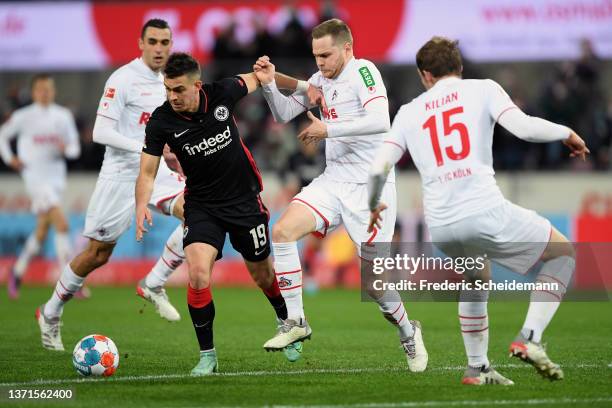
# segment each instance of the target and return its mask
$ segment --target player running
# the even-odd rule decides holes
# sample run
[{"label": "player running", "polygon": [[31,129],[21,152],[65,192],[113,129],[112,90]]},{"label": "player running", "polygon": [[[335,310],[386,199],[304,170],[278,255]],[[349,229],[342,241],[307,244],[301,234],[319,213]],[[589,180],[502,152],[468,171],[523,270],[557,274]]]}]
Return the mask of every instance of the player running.
[{"label": "player running", "polygon": [[[55,229],[55,249],[58,262],[61,268],[70,258],[69,226],[61,207],[61,201],[66,185],[66,164],[64,158],[75,159],[80,155],[79,137],[72,113],[67,109],[54,103],[55,95],[55,86],[53,78],[46,74],[37,74],[32,80],[32,104],[16,110],[0,130],[0,151],[3,161],[14,170],[20,173],[31,201],[31,210],[37,217],[35,231],[29,236],[10,273],[7,289],[9,298],[18,299],[21,282],[32,257],[38,255],[52,224]],[[16,157],[11,150],[9,140],[18,136]]]},{"label": "player running", "polygon": [[[425,215],[433,242],[449,256],[477,256],[486,254],[487,258],[523,275],[539,260],[544,261],[537,280],[559,283],[559,290],[554,292],[533,292],[524,325],[510,346],[510,354],[534,366],[541,375],[552,380],[563,379],[563,373],[560,367],[549,359],[541,343],[542,335],[558,308],[575,268],[574,251],[567,238],[554,228],[549,221],[536,213],[513,204],[505,199],[496,183],[492,166],[492,142],[494,125],[498,123],[519,138],[533,142],[562,141],[571,151],[570,156],[584,158],[589,151],[582,139],[569,128],[524,114],[497,83],[491,80],[461,80],[462,62],[457,42],[435,36],[419,50],[416,57],[418,72],[426,91],[411,102],[401,107],[394,120],[391,131],[374,160],[371,171],[369,203],[371,211],[370,227],[375,228],[381,221],[380,213],[386,208],[384,197],[380,198],[386,174],[408,149],[422,178]],[[471,385],[494,384],[514,384],[492,368],[487,357],[488,339],[487,291],[471,290],[460,293],[459,318],[469,365],[461,383]]]},{"label": "player running", "polygon": [[[134,213],[134,186],[138,174],[139,154],[143,144],[145,126],[153,110],[163,103],[165,94],[161,70],[167,61],[172,43],[170,28],[164,20],[152,19],[144,24],[138,44],[143,55],[115,71],[108,80],[99,107],[93,133],[94,141],[107,145],[105,156],[96,186],[88,206],[83,235],[88,238],[88,246],[65,267],[50,299],[35,312],[39,323],[43,347],[54,350],[63,350],[60,331],[60,319],[65,304],[82,285],[87,275],[106,263],[111,256],[117,240],[129,227]],[[184,258],[182,247],[182,228],[180,224],[168,239],[162,255],[150,273],[137,285],[137,293],[154,304],[160,316],[170,321],[180,321],[180,315],[170,303],[163,287],[168,277],[182,262]],[[149,204],[165,214],[183,219],[183,197],[184,183],[181,175],[171,172],[163,162]]]},{"label": "player running", "polygon": [[[260,173],[251,154],[242,142],[233,116],[235,103],[259,87],[259,81],[253,73],[227,78],[208,84],[202,84],[199,64],[188,54],[176,53],[171,55],[164,70],[167,101],[154,111],[146,128],[146,139],[141,157],[140,172],[136,186],[136,209],[137,239],[141,240],[146,229],[144,222],[151,224],[151,215],[147,205],[151,197],[163,147],[167,144],[176,155],[186,175],[185,220],[183,243],[189,268],[188,307],[200,348],[200,360],[190,373],[194,376],[210,375],[218,370],[218,361],[213,339],[213,325],[215,309],[211,291],[211,274],[214,262],[222,257],[222,250],[227,232],[234,248],[243,256],[246,266],[254,280],[264,293],[275,310],[277,319],[282,322],[287,318],[287,309],[273,273],[268,230],[269,214],[259,195],[263,188]],[[297,359],[296,350],[288,349],[288,358]]]},{"label": "player running", "polygon": [[[312,331],[305,318],[302,297],[302,270],[296,242],[311,232],[323,237],[342,223],[356,246],[362,262],[368,262],[372,257],[361,252],[361,243],[390,242],[394,231],[396,194],[394,173],[390,174],[382,186],[382,195],[393,209],[392,214],[383,221],[381,227],[368,233],[369,210],[366,203],[368,171],[374,155],[390,125],[386,89],[378,69],[368,60],[353,57],[353,39],[349,27],[342,20],[332,19],[317,25],[312,32],[312,50],[319,70],[305,83],[301,81],[295,93],[287,97],[278,91],[277,82],[287,83],[287,78],[279,74],[275,75],[275,68],[267,58],[259,58],[254,69],[263,73],[260,77],[265,97],[276,121],[285,123],[314,106],[305,90],[321,89],[326,104],[323,108],[323,122],[308,112],[311,123],[297,138],[308,144],[326,139],[326,167],[324,173],[315,179],[296,196],[273,228],[274,266],[279,285],[287,303],[289,318],[276,335],[263,345],[267,350],[279,350],[309,337]],[[385,318],[398,328],[401,346],[406,353],[409,369],[417,373],[426,369],[428,357],[422,339],[420,322],[409,320],[398,293],[389,291],[385,293],[369,293],[377,302]]]}]

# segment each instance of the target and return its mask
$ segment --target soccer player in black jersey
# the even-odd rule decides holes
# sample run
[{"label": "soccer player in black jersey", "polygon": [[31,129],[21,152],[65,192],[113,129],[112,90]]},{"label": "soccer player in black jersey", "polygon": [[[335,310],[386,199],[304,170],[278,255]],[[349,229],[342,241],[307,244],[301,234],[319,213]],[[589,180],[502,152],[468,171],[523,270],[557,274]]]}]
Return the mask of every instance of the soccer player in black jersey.
[{"label": "soccer player in black jersey", "polygon": [[[213,322],[215,313],[210,286],[210,277],[215,260],[221,258],[226,232],[235,249],[242,254],[247,268],[274,308],[280,323],[287,318],[287,308],[276,281],[271,260],[268,225],[269,214],[259,195],[262,189],[262,180],[252,155],[242,142],[233,116],[234,106],[241,98],[257,89],[260,85],[255,73],[243,74],[206,84],[201,81],[199,63],[188,54],[175,52],[169,58],[164,71],[164,82],[167,93],[167,101],[153,112],[146,127],[145,143],[141,157],[140,172],[136,186],[136,205],[137,239],[141,240],[146,230],[145,220],[151,225],[151,214],[147,207],[163,148],[167,144],[177,157],[186,177],[186,185],[184,211],[185,219],[183,244],[189,268],[188,306],[200,348],[200,361],[190,373],[195,376],[207,375],[217,371],[218,364],[213,342]],[[297,352],[289,347],[285,353]]]}]

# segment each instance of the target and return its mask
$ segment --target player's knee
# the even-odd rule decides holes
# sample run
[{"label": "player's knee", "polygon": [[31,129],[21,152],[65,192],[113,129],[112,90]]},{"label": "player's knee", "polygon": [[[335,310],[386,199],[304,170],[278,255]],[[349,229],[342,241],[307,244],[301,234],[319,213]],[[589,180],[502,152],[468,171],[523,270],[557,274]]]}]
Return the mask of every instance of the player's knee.
[{"label": "player's knee", "polygon": [[109,248],[97,246],[90,246],[87,250],[86,256],[87,256],[88,263],[92,265],[94,269],[102,266],[107,263],[112,253],[112,248]]},{"label": "player's knee", "polygon": [[67,221],[64,219],[62,219],[57,222],[54,225],[57,232],[62,233],[68,233],[69,231],[69,227]]},{"label": "player's knee", "polygon": [[203,265],[193,264],[189,266],[189,275],[190,283],[191,287],[198,289],[207,288],[210,284],[210,268]]},{"label": "player's knee", "polygon": [[297,238],[293,232],[291,227],[285,222],[279,221],[273,226],[272,231],[272,238],[273,242],[277,242],[281,243],[286,242],[291,242],[297,240]]}]

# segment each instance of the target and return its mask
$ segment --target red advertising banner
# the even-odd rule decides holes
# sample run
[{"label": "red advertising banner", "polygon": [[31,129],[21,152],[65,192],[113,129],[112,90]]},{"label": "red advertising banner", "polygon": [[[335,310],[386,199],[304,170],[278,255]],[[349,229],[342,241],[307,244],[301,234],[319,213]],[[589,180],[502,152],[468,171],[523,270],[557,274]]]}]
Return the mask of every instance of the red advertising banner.
[{"label": "red advertising banner", "polygon": [[[339,0],[334,3],[334,15],[346,20],[351,26],[355,40],[355,53],[360,58],[399,63],[413,63],[416,52],[423,43],[436,34],[458,39],[465,55],[473,61],[521,61],[577,58],[580,44],[584,38],[591,41],[597,54],[603,58],[612,58],[612,0],[543,0],[536,2],[529,0],[472,0],[465,2],[450,0],[387,0],[380,2],[361,0]],[[173,30],[175,49],[190,52],[204,62],[209,61],[217,33],[230,24],[234,24],[236,40],[244,44],[252,40],[258,29],[264,27],[273,35],[281,33],[293,14],[285,1],[273,0],[218,0],[202,2],[177,1],[127,2],[0,2],[0,70],[77,69],[98,69],[125,63],[138,54],[137,41],[142,24],[150,18],[158,17],[168,20]],[[291,3],[300,22],[308,30],[320,21],[326,2],[304,0]]]}]

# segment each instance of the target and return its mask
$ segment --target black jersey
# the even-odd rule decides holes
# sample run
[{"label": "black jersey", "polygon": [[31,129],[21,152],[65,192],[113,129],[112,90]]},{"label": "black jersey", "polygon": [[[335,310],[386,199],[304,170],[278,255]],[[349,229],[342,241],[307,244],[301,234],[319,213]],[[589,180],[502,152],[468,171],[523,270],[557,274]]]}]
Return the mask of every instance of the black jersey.
[{"label": "black jersey", "polygon": [[221,206],[233,204],[256,196],[263,188],[259,171],[251,154],[241,140],[233,115],[234,104],[248,93],[247,86],[241,78],[233,77],[206,84],[200,92],[200,105],[197,112],[188,114],[175,112],[168,101],[154,111],[147,124],[143,152],[157,156],[162,155],[164,145],[168,144],[172,152],[176,154],[186,177],[186,198],[210,206]]}]

